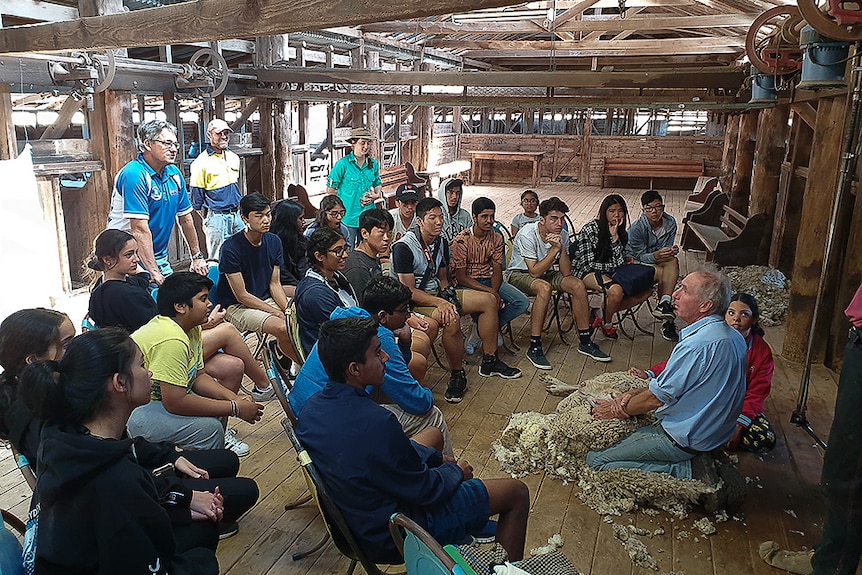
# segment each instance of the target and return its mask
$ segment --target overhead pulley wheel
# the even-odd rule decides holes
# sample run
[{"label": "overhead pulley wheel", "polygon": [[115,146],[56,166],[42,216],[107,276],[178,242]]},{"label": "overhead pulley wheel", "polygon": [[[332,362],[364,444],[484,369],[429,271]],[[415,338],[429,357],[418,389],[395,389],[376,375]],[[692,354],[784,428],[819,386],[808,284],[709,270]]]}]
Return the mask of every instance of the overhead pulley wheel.
[{"label": "overhead pulley wheel", "polygon": [[792,6],[776,6],[759,15],[752,23],[746,37],[746,52],[751,63],[761,73],[773,75],[789,74],[800,69],[802,64],[802,53],[799,40],[799,30],[803,21],[799,8]]},{"label": "overhead pulley wheel", "polygon": [[817,0],[798,0],[798,5],[801,13],[809,25],[822,35],[835,40],[853,42],[862,40],[862,10],[847,8],[850,4],[841,0],[830,0],[824,3]]},{"label": "overhead pulley wheel", "polygon": [[212,91],[203,95],[211,97],[218,97],[225,89],[229,79],[229,70],[226,62],[222,55],[216,51],[209,48],[204,48],[195,52],[190,58],[189,65],[194,68],[205,69],[205,74],[213,80],[213,86]]}]

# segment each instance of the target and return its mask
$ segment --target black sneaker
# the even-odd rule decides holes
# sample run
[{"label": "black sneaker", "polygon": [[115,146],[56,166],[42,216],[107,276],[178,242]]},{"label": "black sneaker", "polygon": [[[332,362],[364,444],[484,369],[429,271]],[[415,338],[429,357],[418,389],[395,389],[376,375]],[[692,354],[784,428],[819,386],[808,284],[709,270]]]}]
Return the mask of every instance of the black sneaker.
[{"label": "black sneaker", "polygon": [[487,377],[498,376],[507,379],[513,379],[521,377],[522,373],[520,370],[509,366],[495,355],[493,356],[485,356],[491,360],[484,358],[478,369],[480,376]]},{"label": "black sneaker", "polygon": [[444,397],[444,400],[450,403],[459,403],[463,400],[467,385],[466,373],[462,370],[451,372],[450,380]]},{"label": "black sneaker", "polygon": [[652,312],[653,316],[659,319],[674,320],[676,317],[673,306],[671,302],[666,300],[659,302]]},{"label": "black sneaker", "polygon": [[662,325],[661,332],[662,336],[665,340],[673,342],[678,342],[679,340],[678,334],[675,325],[673,321],[667,321]]},{"label": "black sneaker", "polygon": [[292,360],[283,353],[275,339],[273,339],[267,342],[273,360],[276,364],[278,368],[289,376],[292,363]]},{"label": "black sneaker", "polygon": [[545,355],[541,346],[531,346],[526,355],[527,357],[536,368],[544,370],[550,370],[552,367]]},{"label": "black sneaker", "polygon": [[578,352],[582,354],[590,357],[596,361],[603,362],[611,362],[611,357],[602,351],[594,342],[590,341],[588,344],[578,344]]},{"label": "black sneaker", "polygon": [[218,525],[218,536],[219,540],[227,539],[237,534],[239,530],[239,524],[235,521],[226,523],[221,521]]}]

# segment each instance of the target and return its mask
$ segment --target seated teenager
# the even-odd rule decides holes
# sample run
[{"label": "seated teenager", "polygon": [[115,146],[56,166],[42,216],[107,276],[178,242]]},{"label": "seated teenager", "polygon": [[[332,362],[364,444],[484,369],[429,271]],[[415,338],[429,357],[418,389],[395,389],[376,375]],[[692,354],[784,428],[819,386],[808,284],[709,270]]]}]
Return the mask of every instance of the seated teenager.
[{"label": "seated teenager", "polygon": [[237,395],[243,375],[243,365],[239,359],[221,353],[219,360],[224,363],[224,379],[217,381],[205,371],[201,334],[201,325],[207,321],[209,304],[208,295],[213,282],[208,277],[186,272],[178,272],[167,278],[159,290],[157,302],[159,315],[133,333],[132,337],[141,349],[153,374],[152,401],[132,412],[128,425],[130,435],[143,437],[151,441],[168,441],[184,449],[217,449],[227,446],[241,456],[248,455],[248,446],[236,439],[232,431],[225,431],[219,418],[238,417],[250,423],[258,422],[264,408],[250,397]]},{"label": "seated teenager", "polygon": [[345,239],[340,233],[330,228],[321,228],[314,232],[309,239],[307,254],[311,268],[297,286],[295,297],[301,343],[307,357],[317,339],[319,326],[328,319],[336,307],[351,307],[356,305],[357,298],[349,282],[342,272],[349,252]]},{"label": "seated teenager", "polygon": [[570,249],[574,276],[582,279],[588,289],[601,291],[605,287],[605,294],[603,308],[603,319],[597,316],[592,327],[600,327],[606,338],[614,339],[618,337],[617,330],[612,324],[614,314],[621,309],[627,309],[647,299],[651,293],[651,289],[642,294],[626,296],[622,287],[610,277],[617,268],[631,262],[625,252],[628,237],[626,229],[628,212],[624,199],[616,194],[610,194],[602,201],[597,218],[584,225],[577,237],[577,241]]},{"label": "seated teenager", "polygon": [[[464,230],[455,237],[450,247],[452,258],[451,262],[458,288],[482,291],[492,294],[496,299],[498,310],[498,325],[504,326],[526,311],[529,306],[529,300],[521,291],[503,280],[503,236],[494,230],[495,214],[495,203],[487,197],[479,197],[471,203],[474,225]],[[475,323],[465,345],[469,351],[481,340]],[[496,357],[486,355],[483,359],[483,363],[496,361]],[[501,342],[501,335],[495,334],[498,339],[498,346]]]},{"label": "seated teenager", "polygon": [[542,202],[539,206],[540,221],[525,224],[515,238],[509,266],[510,274],[508,282],[529,296],[535,296],[535,302],[532,308],[530,324],[530,345],[526,356],[537,369],[551,370],[551,365],[543,351],[541,336],[546,314],[553,290],[567,292],[571,297],[572,308],[579,339],[578,352],[601,362],[608,362],[612,359],[592,342],[589,321],[589,307],[584,282],[572,275],[572,264],[568,252],[568,234],[564,233],[564,219],[569,207],[556,196]]},{"label": "seated teenager", "polygon": [[314,221],[305,229],[304,234],[306,238],[310,237],[312,233],[318,229],[325,228],[332,229],[340,233],[343,237],[347,238],[349,233],[347,226],[341,222],[344,217],[346,212],[344,204],[338,196],[334,195],[327,195],[320,201],[320,208],[317,213]]},{"label": "seated teenager", "polygon": [[653,266],[655,270],[655,278],[658,283],[657,293],[660,301],[652,313],[656,318],[664,320],[661,331],[663,338],[670,341],[678,341],[678,334],[674,323],[675,317],[671,297],[679,278],[679,247],[674,244],[677,228],[676,219],[666,212],[661,195],[656,190],[648,190],[642,194],[641,199],[643,214],[633,222],[628,232],[627,254],[637,262]]},{"label": "seated teenager", "polygon": [[[0,366],[5,370],[0,377],[0,437],[8,439],[29,462],[34,472],[39,468],[38,449],[43,423],[21,400],[19,375],[26,366],[39,360],[60,361],[75,333],[73,325],[65,314],[52,310],[38,308],[21,310],[9,315],[0,325]],[[171,443],[151,444],[140,438],[134,438],[140,464],[151,469],[171,462],[176,473],[166,473],[156,480],[160,495],[166,496],[172,491],[177,491],[177,481],[184,498],[194,497],[192,492],[214,492],[217,486],[225,501],[225,514],[218,527],[220,539],[232,535],[238,531],[236,519],[256,502],[258,495],[257,487],[253,480],[236,477],[239,469],[239,459],[235,453],[227,449],[184,452],[182,458]],[[198,525],[197,534],[209,547],[214,531]]]},{"label": "seated teenager", "polygon": [[[219,493],[175,494],[173,510],[164,508],[151,471],[138,458],[136,446],[124,427],[133,409],[149,402],[151,379],[140,350],[122,329],[106,328],[89,332],[72,341],[61,361],[39,360],[21,372],[22,399],[46,425],[42,429],[37,483],[32,500],[23,557],[27,572],[46,574],[89,573],[96,574],[139,573],[216,575],[219,571],[213,548],[199,546],[199,538],[188,534],[196,521],[216,522],[223,516],[223,502]],[[185,514],[185,525],[171,518]]]},{"label": "seated teenager", "polygon": [[455,543],[482,529],[491,515],[499,514],[496,537],[513,561],[523,558],[530,492],[525,484],[515,479],[492,479],[483,481],[473,478],[473,468],[465,459],[457,462],[441,454],[442,435],[431,427],[408,439],[393,413],[377,405],[366,392],[367,386],[380,387],[385,381],[385,364],[389,358],[377,335],[377,321],[372,318],[348,318],[326,322],[321,326],[318,353],[328,377],[327,387],[308,399],[295,431],[316,465],[360,546],[372,561],[383,563],[403,562],[388,531],[388,518],[395,512],[404,513],[430,532],[441,544]]},{"label": "seated teenager", "polygon": [[467,378],[463,369],[464,339],[460,327],[460,314],[479,314],[478,323],[485,354],[495,359],[479,366],[479,374],[484,377],[499,376],[505,378],[519,378],[522,371],[507,365],[497,358],[498,307],[497,300],[492,294],[480,291],[457,291],[450,287],[448,270],[450,258],[448,244],[442,236],[444,218],[442,202],[432,198],[424,198],[418,202],[416,211],[417,227],[412,228],[402,239],[393,244],[391,273],[411,290],[411,300],[418,312],[431,317],[443,327],[443,347],[452,370],[444,398],[447,402],[457,403],[463,400],[467,387]]},{"label": "seated teenager", "polygon": [[[89,303],[89,317],[100,327],[115,326],[133,332],[145,324],[158,314],[157,304],[146,287],[146,278],[134,274],[138,264],[136,238],[121,230],[108,229],[98,235],[94,244],[94,255],[87,264],[91,269],[102,272],[102,277],[91,295]],[[203,326],[202,343],[207,373],[217,380],[230,379],[233,360],[224,361],[219,353],[241,359],[244,371],[254,383],[252,395],[256,401],[266,401],[274,399],[274,392],[264,370],[254,358],[238,330],[231,324],[224,321],[225,313],[220,306],[215,306]]]},{"label": "seated teenager", "polygon": [[515,215],[511,223],[510,230],[512,236],[515,237],[522,227],[527,224],[537,222],[540,217],[537,211],[539,203],[539,198],[536,192],[532,190],[525,190],[520,197],[520,204],[524,212]]},{"label": "seated teenager", "polygon": [[[362,307],[345,308],[339,307],[331,315],[332,320],[350,317],[375,317],[379,320],[378,333],[382,348],[390,358],[385,367],[384,383],[379,389],[371,387],[367,390],[374,400],[395,414],[406,435],[411,436],[429,427],[438,428],[443,436],[443,453],[449,456],[453,454],[448,428],[441,412],[433,403],[433,393],[416,380],[408,366],[411,356],[411,328],[405,323],[409,313],[410,291],[396,279],[388,277],[378,277],[370,281],[364,293]],[[319,356],[316,344],[298,374],[288,398],[295,415],[300,417],[305,402],[315,393],[325,387],[328,378]]]},{"label": "seated teenager", "polygon": [[409,229],[415,225],[415,219],[416,205],[420,198],[420,193],[414,184],[406,183],[398,186],[395,196],[396,202],[396,207],[388,211],[393,218],[392,235],[392,242],[397,241],[406,234]]},{"label": "seated teenager", "polygon": [[[766,452],[774,448],[776,441],[774,433],[764,413],[764,402],[770,393],[774,369],[774,363],[770,347],[763,338],[764,333],[759,324],[759,307],[755,298],[747,293],[742,292],[732,295],[725,317],[727,323],[742,334],[747,344],[746,389],[741,411],[737,419],[735,432],[724,448],[732,451],[743,450],[755,452]],[[631,367],[628,373],[645,379],[657,378],[666,367],[667,359],[645,371]]]},{"label": "seated teenager", "polygon": [[223,245],[219,262],[220,277],[217,292],[218,303],[227,310],[226,319],[241,331],[250,331],[274,336],[277,341],[271,342],[270,349],[284,369],[289,369],[289,354],[284,352],[293,348],[288,333],[285,314],[288,304],[288,298],[280,283],[280,269],[284,262],[283,248],[279,237],[270,232],[271,213],[270,202],[261,194],[256,192],[244,196],[240,202],[241,217],[246,226],[244,231],[228,238]]},{"label": "seated teenager", "polygon": [[[343,273],[347,278],[360,300],[366,285],[372,278],[381,276],[383,272],[379,254],[388,254],[390,247],[390,236],[393,220],[389,212],[378,208],[361,212],[359,219],[359,231],[360,243],[347,257]],[[408,323],[414,331],[411,347],[413,354],[410,361],[410,369],[416,379],[422,382],[428,367],[427,359],[431,354],[431,345],[437,334],[439,327],[433,319],[420,317],[409,314]]]},{"label": "seated teenager", "polygon": [[303,234],[304,221],[303,214],[303,207],[299,204],[286,199],[276,203],[272,209],[272,219],[270,231],[281,239],[283,254],[283,262],[279,269],[280,275],[280,283],[285,294],[289,298],[293,297],[298,283],[305,275],[308,269],[308,262],[306,254],[306,247],[307,241]]}]

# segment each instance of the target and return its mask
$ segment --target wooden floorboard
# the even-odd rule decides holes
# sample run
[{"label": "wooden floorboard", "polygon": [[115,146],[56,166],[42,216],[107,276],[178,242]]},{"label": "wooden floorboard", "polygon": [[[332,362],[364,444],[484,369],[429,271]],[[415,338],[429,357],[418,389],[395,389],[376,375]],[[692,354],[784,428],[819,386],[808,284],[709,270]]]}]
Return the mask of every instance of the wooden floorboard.
[{"label": "wooden floorboard", "polygon": [[[806,433],[788,421],[796,405],[802,366],[777,357],[772,396],[766,402],[767,415],[774,426],[780,445],[767,456],[740,455],[740,470],[751,479],[747,503],[738,518],[716,524],[717,534],[705,538],[692,525],[705,514],[694,512],[686,519],[674,519],[663,513],[653,517],[639,512],[612,518],[617,524],[633,524],[651,532],[662,526],[666,534],[642,539],[659,566],[658,574],[681,570],[688,575],[777,574],[757,557],[757,545],[766,538],[797,548],[818,542],[823,510],[816,488],[822,463],[822,451]],[[572,383],[609,371],[626,370],[631,364],[644,369],[668,357],[673,345],[660,337],[660,322],[654,321],[644,305],[638,321],[654,335],[611,341],[598,336],[595,341],[614,358],[609,364],[596,363],[560,341],[554,330],[543,335],[547,355],[554,368],[548,372],[536,371],[524,356],[530,335],[527,315],[514,321],[514,337],[521,351],[503,358],[523,371],[521,380],[484,379],[477,375],[478,356],[467,357],[469,389],[462,404],[446,404],[443,398],[449,374],[436,366],[429,370],[426,382],[450,425],[456,455],[470,460],[480,477],[492,478],[504,476],[489,449],[513,412],[552,412],[561,399],[547,394],[539,376],[545,372]],[[279,424],[283,416],[276,402],[270,402],[260,424],[234,423],[240,438],[249,444],[252,453],[242,459],[241,473],[257,480],[261,493],[260,501],[242,520],[239,535],[221,542],[218,554],[222,573],[233,575],[282,574],[343,574],[349,565],[330,541],[318,554],[293,562],[291,555],[316,543],[325,531],[316,511],[310,504],[285,512],[284,505],[305,493],[305,483],[292,449]],[[577,495],[577,486],[536,474],[523,478],[530,488],[532,505],[527,540],[529,547],[545,544],[548,537],[559,532],[565,541],[562,551],[587,575],[644,575],[654,572],[633,566],[610,524],[583,504]],[[609,193],[619,193],[627,200],[632,220],[640,215],[640,190],[586,187],[573,183],[545,183],[536,188],[542,200],[556,194],[568,203],[577,229],[595,216],[602,199]],[[825,441],[831,423],[837,375],[819,365],[812,370],[807,416],[816,431]],[[0,450],[0,506],[25,516],[30,494],[7,450]],[[520,210],[519,195],[523,188],[503,185],[466,186],[463,205],[468,209],[472,200],[484,194],[496,200],[498,219],[507,225]],[[687,192],[662,190],[668,210],[680,221]],[[694,271],[703,262],[703,254],[685,253],[681,259],[682,272]],[[767,328],[767,342],[780,351],[783,328]],[[568,333],[568,340],[576,341],[576,333]],[[681,531],[690,534],[687,539],[678,537]]]}]

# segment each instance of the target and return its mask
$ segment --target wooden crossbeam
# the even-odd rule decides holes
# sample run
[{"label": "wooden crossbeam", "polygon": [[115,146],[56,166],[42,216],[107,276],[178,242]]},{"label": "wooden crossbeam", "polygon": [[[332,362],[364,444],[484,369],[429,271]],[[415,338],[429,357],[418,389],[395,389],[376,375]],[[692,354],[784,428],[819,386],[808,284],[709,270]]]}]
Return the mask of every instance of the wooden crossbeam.
[{"label": "wooden crossbeam", "polygon": [[75,113],[82,107],[85,101],[83,98],[77,99],[70,95],[65,99],[57,117],[51,126],[47,127],[40,138],[40,140],[49,140],[62,137],[69,126]]},{"label": "wooden crossbeam", "polygon": [[[628,18],[621,19],[617,16],[584,16],[582,20],[574,20],[561,23],[558,19],[554,28],[554,32],[590,32],[594,31],[617,32],[633,30],[645,32],[682,29],[723,28],[733,27],[748,28],[759,14],[754,12],[746,14],[728,14],[701,16],[656,16]],[[376,23],[362,26],[363,31],[385,33],[419,33],[441,35],[464,34],[498,34],[535,33],[536,27],[533,23],[525,22],[500,23],[496,22],[446,22],[402,21]]]},{"label": "wooden crossbeam", "polygon": [[76,8],[35,0],[14,0],[0,3],[0,15],[39,21],[63,21],[78,18],[79,14]]},{"label": "wooden crossbeam", "polygon": [[667,54],[718,53],[728,53],[737,52],[739,47],[745,47],[745,36],[727,36],[718,38],[689,38],[607,41],[597,40],[575,41],[525,41],[513,40],[509,41],[497,40],[430,40],[435,46],[458,49],[485,51],[499,51],[504,54],[513,51],[545,51],[556,50],[557,54],[567,51],[572,52],[582,51],[599,52],[625,50],[630,55]]},{"label": "wooden crossbeam", "polygon": [[400,0],[377,0],[372,8],[358,9],[354,2],[347,0],[311,0],[301,3],[290,0],[195,0],[161,7],[55,23],[12,27],[0,29],[0,54],[27,52],[47,52],[67,50],[100,50],[144,46],[156,46],[192,42],[274,35],[305,30],[312,30],[335,26],[356,25],[379,21],[415,18],[477,9],[499,7],[514,4],[515,0],[424,0],[420,2],[404,2]]},{"label": "wooden crossbeam", "polygon": [[486,87],[537,87],[582,88],[598,87],[613,88],[723,88],[738,89],[746,74],[739,67],[691,67],[662,70],[648,70],[633,72],[552,71],[484,72],[438,71],[433,72],[391,71],[311,68],[307,69],[289,68],[264,68],[248,69],[249,73],[254,73],[259,81],[276,83],[337,84],[397,86],[426,86],[430,85]]}]

